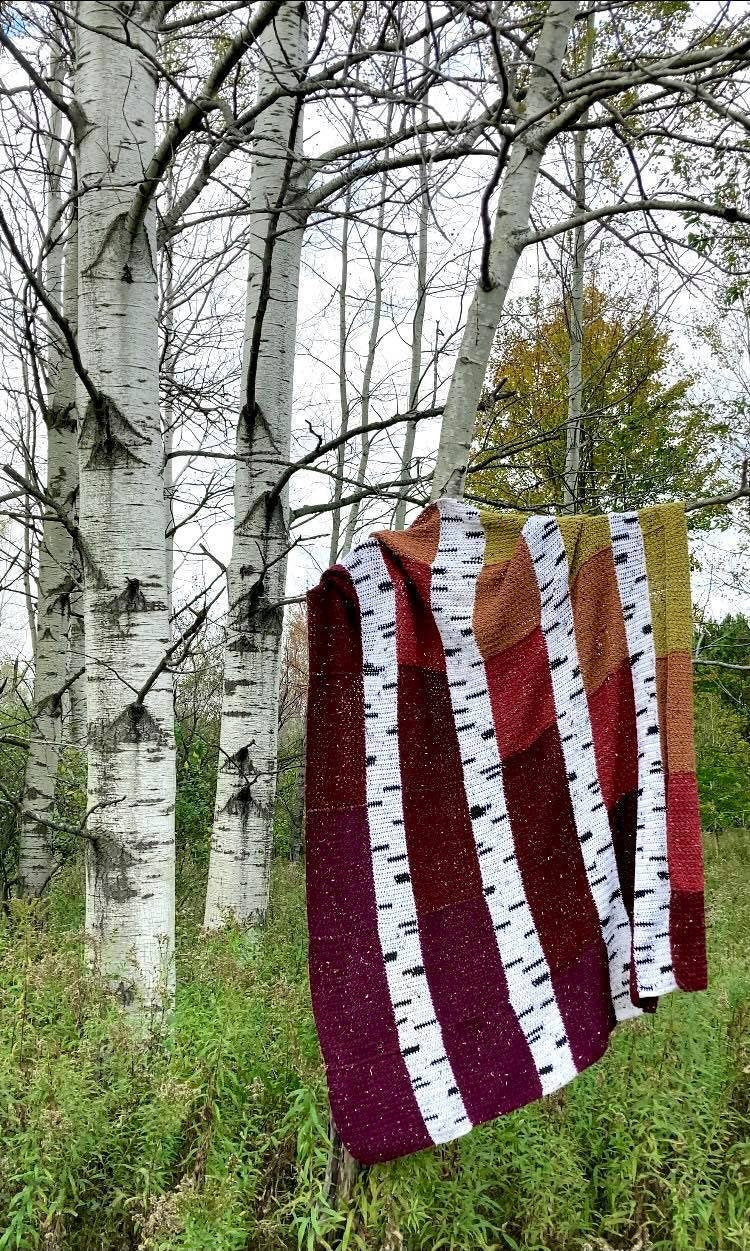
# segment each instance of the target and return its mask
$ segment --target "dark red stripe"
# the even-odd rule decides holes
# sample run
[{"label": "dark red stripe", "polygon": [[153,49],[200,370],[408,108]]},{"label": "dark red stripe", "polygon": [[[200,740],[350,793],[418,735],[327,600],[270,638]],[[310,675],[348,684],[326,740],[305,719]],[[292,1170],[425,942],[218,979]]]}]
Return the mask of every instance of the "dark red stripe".
[{"label": "dark red stripe", "polygon": [[541,627],[536,627],[521,640],[485,661],[486,677],[497,738],[502,757],[507,758],[532,745],[544,731],[556,723],[554,697],[549,672],[546,644]]},{"label": "dark red stripe", "polygon": [[708,975],[706,948],[703,887],[704,883],[703,856],[697,784],[695,776],[691,771],[667,775],[667,836],[669,869],[672,888],[670,912],[670,939],[675,977],[682,990],[701,990],[706,988]]},{"label": "dark red stripe", "polygon": [[601,1056],[611,1027],[612,1015],[607,956],[596,909],[587,880],[568,789],[567,774],[556,722],[542,733],[530,746],[502,761],[507,806],[515,842],[516,854],[529,905],[551,973],[553,986],[577,1066],[583,1068]]},{"label": "dark red stripe", "polygon": [[700,827],[699,802],[696,778],[693,773],[674,773],[667,776],[667,836],[670,879],[674,890],[702,891],[704,884],[703,853]]},{"label": "dark red stripe", "polygon": [[[471,1121],[484,1122],[540,1096],[541,1086],[528,1045],[510,1004],[507,984],[484,894],[463,781],[462,766],[442,651],[437,656],[433,642],[422,657],[423,664],[400,663],[398,699],[399,738],[406,840],[426,976],[448,1056]],[[399,656],[413,657],[412,640],[429,606],[429,580],[421,570],[417,577],[409,562],[385,557],[397,591]]]},{"label": "dark red stripe", "polygon": [[319,808],[331,809],[364,805],[366,801],[362,660],[358,601],[348,572],[335,566],[307,596],[310,681],[307,708],[306,804],[308,811]]},{"label": "dark red stripe", "polygon": [[361,641],[358,602],[347,572],[335,568],[308,597],[310,676],[308,700],[306,780],[306,880],[309,933],[309,973],[314,1016],[327,1069],[332,1115],[343,1141],[356,1159],[369,1163],[425,1148],[430,1143],[401,1053],[379,940],[366,805],[365,750]]},{"label": "dark red stripe", "polygon": [[[635,876],[639,776],[637,731],[631,666],[628,658],[611,672],[587,697],[600,786],[607,809],[615,854],[619,883],[626,911],[632,925]],[[655,1001],[643,999],[638,995],[635,965],[631,949],[630,988],[631,1002],[649,1012],[655,1008]],[[619,597],[613,600],[612,609],[620,612]]]},{"label": "dark red stripe", "polygon": [[629,661],[625,661],[604,680],[588,697],[588,703],[599,779],[605,804],[608,810],[612,810],[620,799],[638,788],[638,751],[632,673]]},{"label": "dark red stripe", "polygon": [[670,937],[674,970],[677,983],[682,990],[693,991],[706,989],[708,982],[703,891],[677,891],[672,892],[670,914]]}]

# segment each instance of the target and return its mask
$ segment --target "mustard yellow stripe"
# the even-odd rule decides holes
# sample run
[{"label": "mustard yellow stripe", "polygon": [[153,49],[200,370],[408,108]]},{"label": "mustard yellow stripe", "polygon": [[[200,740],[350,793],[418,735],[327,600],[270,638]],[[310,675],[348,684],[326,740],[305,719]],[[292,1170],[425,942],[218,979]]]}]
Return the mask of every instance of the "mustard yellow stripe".
[{"label": "mustard yellow stripe", "polygon": [[485,564],[489,565],[508,562],[515,553],[520,536],[528,515],[523,513],[507,512],[501,513],[480,509],[480,520],[486,535],[485,554]]},{"label": "mustard yellow stripe", "polygon": [[692,613],[689,556],[684,508],[680,504],[671,503],[656,505],[642,510],[639,514],[644,543],[656,656],[664,656],[673,651],[690,651],[692,643]]},{"label": "mustard yellow stripe", "polygon": [[575,578],[582,566],[593,556],[611,547],[611,537],[607,517],[603,515],[564,515],[557,518],[567,552],[571,581]]},{"label": "mustard yellow stripe", "polygon": [[[644,508],[639,514],[644,541],[656,656],[663,656],[672,651],[689,651],[692,643],[692,615],[688,545],[684,509],[680,503],[667,503]],[[557,518],[563,537],[569,562],[571,584],[588,560],[611,546],[608,521],[605,515],[564,515]],[[525,513],[479,510],[486,536],[485,565],[505,564],[513,558],[527,517]]]},{"label": "mustard yellow stripe", "polygon": [[[575,578],[579,569],[589,558],[610,546],[610,536],[607,518],[602,515],[566,515],[558,518],[569,562],[571,579]],[[513,557],[528,514],[511,512],[502,513],[480,510],[481,521],[486,534],[485,564],[505,563]]]}]

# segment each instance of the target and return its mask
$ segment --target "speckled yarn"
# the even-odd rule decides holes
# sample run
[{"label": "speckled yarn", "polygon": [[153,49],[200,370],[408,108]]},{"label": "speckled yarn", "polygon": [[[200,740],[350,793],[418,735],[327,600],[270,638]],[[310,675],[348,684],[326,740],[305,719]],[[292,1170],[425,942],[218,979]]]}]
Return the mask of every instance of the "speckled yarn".
[{"label": "speckled yarn", "polygon": [[335,1123],[348,1150],[363,1163],[384,1160],[457,1138],[477,1125],[557,1089],[602,1056],[615,1023],[654,1009],[660,994],[706,987],[702,860],[693,740],[689,567],[684,512],[673,504],[627,514],[552,518],[482,512],[463,501],[444,499],[426,509],[407,532],[378,532],[328,571],[308,597],[310,656],[306,778],[306,858],[311,990]]}]

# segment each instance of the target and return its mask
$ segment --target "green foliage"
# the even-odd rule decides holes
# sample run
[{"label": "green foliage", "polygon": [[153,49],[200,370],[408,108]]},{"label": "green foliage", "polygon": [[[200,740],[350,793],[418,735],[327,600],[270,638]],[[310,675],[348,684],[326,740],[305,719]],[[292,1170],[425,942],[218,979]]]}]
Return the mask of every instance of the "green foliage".
[{"label": "green foliage", "polygon": [[696,740],[702,823],[706,830],[716,831],[731,827],[750,828],[750,670],[725,666],[750,666],[750,624],[743,615],[727,616],[722,622],[704,621],[700,626],[696,648],[702,660],[724,662],[720,664],[701,664],[696,666],[695,701]]},{"label": "green foliage", "polygon": [[285,735],[279,750],[279,767],[277,783],[273,838],[274,853],[287,859],[296,860],[300,857],[303,841],[303,770],[304,738],[301,728],[295,727],[292,732]]},{"label": "green foliage", "polygon": [[[750,741],[750,621],[742,614],[728,615],[720,622],[704,621],[701,626],[696,650],[703,662],[721,662],[716,664],[706,663],[696,666],[696,683],[699,690],[706,689],[716,690],[727,705],[737,714],[742,734]],[[745,668],[728,668],[729,664]]]},{"label": "green foliage", "polygon": [[[723,484],[716,447],[728,430],[705,403],[699,404],[692,393],[696,379],[686,368],[657,314],[630,294],[622,301],[590,285],[585,293],[583,324],[583,376],[580,497],[579,509],[595,512],[641,507],[668,497],[684,498],[715,493]],[[519,308],[517,319],[508,319],[498,336],[491,364],[495,384],[501,386],[502,396],[479,415],[470,491],[504,506],[534,508],[559,503],[562,497],[569,390],[568,367],[570,344],[567,309],[559,299],[545,301],[536,295]]]},{"label": "green foliage", "polygon": [[701,800],[701,818],[704,829],[714,831],[732,827],[750,828],[750,743],[743,735],[743,719],[722,697],[718,691],[702,686],[696,692],[696,742],[698,762],[698,777]]},{"label": "green foliage", "polygon": [[178,862],[182,877],[189,877],[195,868],[203,872],[207,870],[216,786],[218,754],[213,742],[200,733],[187,734],[184,725],[178,721],[175,728],[177,749],[177,786],[175,818]]},{"label": "green foliage", "polygon": [[302,877],[299,866],[276,862],[269,927],[257,938],[238,929],[205,938],[184,907],[178,935],[178,998],[174,1019],[161,1037],[135,1038],[82,960],[80,949],[80,882],[70,867],[42,910],[16,905],[0,931],[0,1251],[241,1251],[331,1248],[561,1251],[647,1246],[653,1251],[740,1251],[750,1246],[750,1112],[748,1029],[750,902],[746,893],[748,840],[736,833],[708,843],[712,987],[707,995],[666,997],[655,1016],[620,1026],[606,1058],[560,1094],[475,1131],[456,1144],[360,1173],[350,1207],[338,1212],[327,1193],[328,1116],[323,1076],[308,998]]},{"label": "green foliage", "polygon": [[8,896],[11,884],[16,878],[18,866],[18,820],[14,802],[22,792],[26,761],[26,751],[22,744],[27,739],[28,727],[25,714],[15,706],[0,706],[0,891],[4,899]]},{"label": "green foliage", "polygon": [[[75,747],[67,747],[61,752],[56,787],[56,800],[57,816],[63,824],[79,826],[86,810],[87,769],[85,755]],[[75,849],[75,843],[70,846],[71,854]]]}]

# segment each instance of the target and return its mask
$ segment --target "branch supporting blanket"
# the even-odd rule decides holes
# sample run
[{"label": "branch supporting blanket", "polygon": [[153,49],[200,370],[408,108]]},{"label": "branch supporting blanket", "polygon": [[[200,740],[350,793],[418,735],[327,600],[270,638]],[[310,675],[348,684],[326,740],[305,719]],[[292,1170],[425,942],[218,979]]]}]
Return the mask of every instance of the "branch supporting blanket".
[{"label": "branch supporting blanket", "polygon": [[684,513],[677,504],[610,516],[531,517],[481,512],[464,501],[444,499],[426,509],[407,532],[378,532],[328,571],[308,597],[310,657],[306,779],[306,860],[312,997],[336,1126],[349,1151],[362,1162],[381,1161],[454,1139],[478,1125],[557,1089],[602,1056],[615,1023],[654,1009],[659,995],[706,987],[702,860],[693,740],[689,566]]}]

